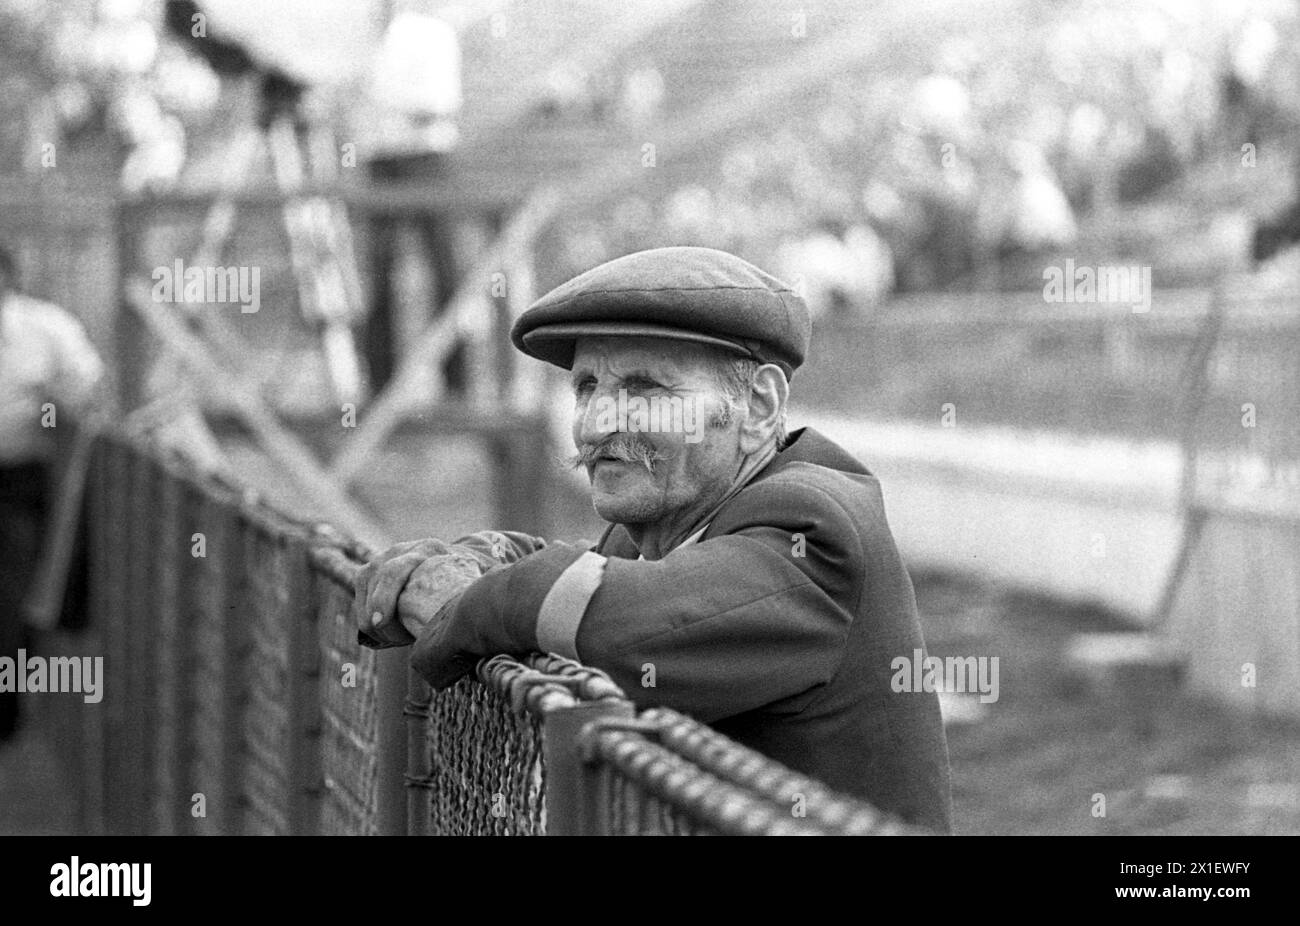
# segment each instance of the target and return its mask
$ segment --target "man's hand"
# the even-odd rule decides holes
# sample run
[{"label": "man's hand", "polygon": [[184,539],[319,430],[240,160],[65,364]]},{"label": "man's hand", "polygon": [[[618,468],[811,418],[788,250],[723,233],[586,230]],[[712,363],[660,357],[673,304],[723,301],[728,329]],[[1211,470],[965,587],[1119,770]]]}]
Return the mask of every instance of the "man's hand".
[{"label": "man's hand", "polygon": [[399,598],[397,613],[402,626],[417,638],[443,607],[482,575],[485,566],[478,558],[466,552],[454,549],[449,553],[428,558],[412,572]]},{"label": "man's hand", "polygon": [[354,623],[368,643],[376,648],[410,645],[423,627],[445,603],[482,573],[480,561],[439,540],[431,538],[394,545],[362,568],[355,581],[353,609]]}]

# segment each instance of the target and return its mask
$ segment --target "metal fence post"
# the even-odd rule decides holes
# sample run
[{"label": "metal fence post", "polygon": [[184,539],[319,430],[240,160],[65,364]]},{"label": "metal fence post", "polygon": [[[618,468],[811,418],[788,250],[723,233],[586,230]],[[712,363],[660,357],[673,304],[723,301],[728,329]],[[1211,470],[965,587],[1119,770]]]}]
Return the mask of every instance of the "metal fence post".
[{"label": "metal fence post", "polygon": [[405,781],[407,770],[407,735],[405,712],[409,672],[409,651],[404,646],[377,650],[375,661],[377,677],[378,720],[377,793],[377,834],[382,835],[406,835],[408,814]]},{"label": "metal fence post", "polygon": [[601,811],[600,768],[583,760],[580,735],[586,725],[597,719],[634,717],[634,708],[631,702],[611,698],[586,702],[550,711],[545,715],[542,726],[543,742],[543,759],[546,771],[545,807],[546,811],[546,835],[555,836],[601,835],[603,815]]},{"label": "metal fence post", "polygon": [[432,688],[413,669],[408,669],[408,693],[404,710],[407,726],[407,772],[406,776],[407,836],[427,836],[430,821],[432,793],[432,765],[428,737],[429,712],[432,701]]}]

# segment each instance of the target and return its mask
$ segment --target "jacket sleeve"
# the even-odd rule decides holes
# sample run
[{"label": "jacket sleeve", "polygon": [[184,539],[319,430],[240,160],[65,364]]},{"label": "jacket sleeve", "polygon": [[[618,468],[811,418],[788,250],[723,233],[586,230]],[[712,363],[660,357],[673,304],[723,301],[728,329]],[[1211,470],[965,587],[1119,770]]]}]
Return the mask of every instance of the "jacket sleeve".
[{"label": "jacket sleeve", "polygon": [[764,483],[747,490],[713,526],[714,535],[653,562],[604,557],[583,548],[556,543],[514,564],[495,568],[473,583],[426,628],[412,656],[416,667],[435,685],[455,680],[445,664],[458,649],[461,670],[479,656],[503,651],[517,655],[539,648],[570,656],[609,673],[637,704],[671,706],[707,723],[808,691],[828,681],[837,670],[861,588],[862,545],[855,523],[833,496],[815,486]]}]

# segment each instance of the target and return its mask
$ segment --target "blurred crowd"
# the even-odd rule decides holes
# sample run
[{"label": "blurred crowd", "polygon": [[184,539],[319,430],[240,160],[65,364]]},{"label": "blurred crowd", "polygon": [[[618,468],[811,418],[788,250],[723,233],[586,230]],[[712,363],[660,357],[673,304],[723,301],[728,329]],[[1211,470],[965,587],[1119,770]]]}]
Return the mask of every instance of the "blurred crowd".
[{"label": "blurred crowd", "polygon": [[[657,201],[631,195],[600,219],[570,233],[560,251],[559,277],[620,253],[670,241],[706,244],[749,254],[776,267],[801,286],[816,312],[867,310],[893,291],[1040,286],[1043,259],[1078,243],[1083,227],[1119,220],[1126,208],[1168,196],[1179,200],[1207,168],[1252,166],[1256,147],[1293,148],[1300,114],[1291,89],[1300,84],[1294,47],[1298,11],[1289,4],[1079,5],[1063,15],[1041,15],[1046,28],[981,28],[937,42],[932,60],[881,72],[872,79],[830,83],[814,108],[782,114],[729,146],[714,169]],[[1033,272],[1018,278],[1005,272],[1019,263]],[[1167,227],[1161,233],[1175,238],[1181,230]]]},{"label": "blurred crowd", "polygon": [[[1008,284],[1000,270],[1021,255],[1041,255],[1070,245],[1088,223],[1166,191],[1208,162],[1236,158],[1243,141],[1291,143],[1297,123],[1297,9],[1282,0],[1120,3],[1092,0],[1065,8],[1028,6],[1010,23],[974,23],[959,35],[936,35],[930,55],[829,83],[813,103],[774,113],[720,151],[709,169],[654,198],[631,194],[598,218],[565,229],[548,264],[557,279],[635,248],[672,242],[712,245],[742,253],[795,279],[818,313],[868,308],[890,292]],[[20,0],[0,0],[0,101],[22,117],[0,119],[2,163],[39,174],[46,150],[32,140],[60,138],[75,157],[79,139],[111,143],[111,164],[121,188],[135,191],[193,181],[215,106],[234,70],[212,53],[214,42],[184,42],[194,12],[220,10],[223,0],[201,4],[144,0],[83,0],[56,6]],[[549,76],[550,94],[529,115],[530,125],[652,121],[670,104],[672,75],[639,58],[609,73],[591,74],[558,64]],[[360,3],[347,62],[323,49],[283,60],[302,62],[279,73],[345,135],[376,118],[375,96],[357,92],[371,70],[383,71],[383,26]],[[261,47],[269,48],[277,31],[264,22]],[[445,148],[455,141],[454,125],[444,124]]]}]

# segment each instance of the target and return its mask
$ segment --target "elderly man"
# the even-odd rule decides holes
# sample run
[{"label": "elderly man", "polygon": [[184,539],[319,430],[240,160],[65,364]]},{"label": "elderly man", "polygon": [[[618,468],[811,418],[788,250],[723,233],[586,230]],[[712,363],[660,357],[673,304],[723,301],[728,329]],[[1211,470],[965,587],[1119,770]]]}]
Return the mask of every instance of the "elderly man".
[{"label": "elderly man", "polygon": [[366,567],[358,581],[355,619],[371,646],[414,644],[413,666],[437,688],[452,684],[486,654],[551,651],[606,670],[640,706],[671,706],[793,768],[922,826],[950,831],[949,764],[937,697],[933,692],[900,693],[891,690],[891,660],[923,648],[913,590],[888,528],[879,483],[859,461],[811,428],[785,433],[789,380],[806,355],[811,327],[804,303],[788,286],[737,257],[710,249],[680,247],[638,252],[590,270],[546,295],[517,320],[511,339],[526,354],[573,371],[575,462],[589,474],[595,510],[610,524],[595,547],[544,541],[516,533],[484,532],[447,545],[436,540],[400,545]]}]

